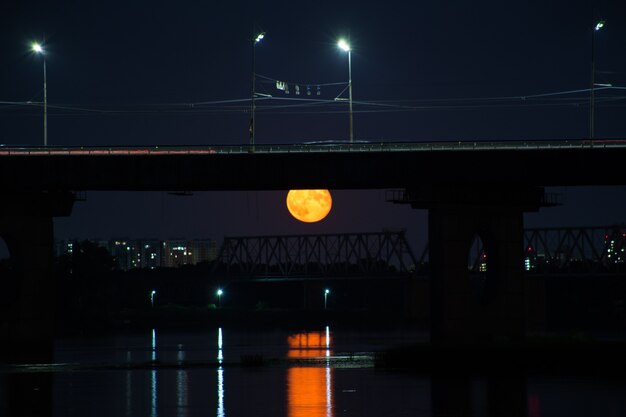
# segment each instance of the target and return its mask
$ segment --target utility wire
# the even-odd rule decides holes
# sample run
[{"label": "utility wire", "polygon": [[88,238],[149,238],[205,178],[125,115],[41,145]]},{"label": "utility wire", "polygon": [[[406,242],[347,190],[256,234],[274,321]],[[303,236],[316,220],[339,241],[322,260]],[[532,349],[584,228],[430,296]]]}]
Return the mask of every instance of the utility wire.
[{"label": "utility wire", "polygon": [[[572,96],[581,93],[587,93],[591,89],[580,89],[521,96],[486,97],[461,98],[352,101],[358,106],[365,107],[357,112],[397,112],[443,109],[464,109],[498,107],[566,106],[587,104],[588,100],[586,96]],[[124,114],[163,114],[167,113],[178,114],[237,113],[248,112],[250,98],[217,100],[210,101],[165,103],[91,106],[81,105],[48,105],[49,108],[61,111],[65,115],[73,115],[81,113],[109,115]],[[325,106],[333,107],[344,106],[345,100],[336,100],[272,96],[262,96],[257,98],[260,103],[259,110],[266,112],[275,111],[284,114],[345,112],[345,110],[315,110],[307,112],[288,112],[289,109],[301,109],[305,107],[319,108]],[[43,103],[30,101],[0,101],[0,112],[9,111],[15,114],[15,109],[41,107]],[[625,96],[606,96],[596,98],[598,102],[604,103],[625,100]],[[608,86],[595,88],[595,90],[626,90],[626,87]],[[329,85],[338,85],[343,83],[334,83]],[[279,102],[287,104],[273,104]]]}]

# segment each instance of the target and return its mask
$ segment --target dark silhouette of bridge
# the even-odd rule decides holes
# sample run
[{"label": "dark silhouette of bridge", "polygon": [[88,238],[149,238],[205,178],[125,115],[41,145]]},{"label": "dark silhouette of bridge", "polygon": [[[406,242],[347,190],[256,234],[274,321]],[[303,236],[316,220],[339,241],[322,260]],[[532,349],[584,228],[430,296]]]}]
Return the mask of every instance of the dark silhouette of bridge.
[{"label": "dark silhouette of bridge", "polygon": [[[431,279],[431,337],[436,344],[498,340],[521,341],[525,334],[523,259],[523,213],[551,204],[542,191],[544,186],[626,185],[626,170],[622,169],[626,156],[626,140],[579,140],[574,141],[545,141],[333,144],[299,145],[257,145],[253,148],[229,146],[198,147],[88,148],[0,148],[0,186],[3,200],[0,209],[0,234],[5,240],[19,277],[14,304],[15,313],[3,328],[2,340],[9,340],[21,350],[36,346],[51,346],[53,314],[49,294],[53,238],[52,217],[70,215],[75,192],[94,190],[177,191],[248,190],[272,190],[302,188],[359,189],[401,189],[404,194],[395,201],[429,211],[429,260]],[[480,237],[488,254],[485,290],[486,297],[479,303],[473,302],[468,282],[467,259],[468,249],[476,235]]]},{"label": "dark silhouette of bridge", "polygon": [[[407,239],[405,230],[362,233],[259,236],[224,238],[212,270],[213,275],[217,274],[227,280],[264,282],[360,279],[389,279],[428,276],[428,242],[415,253]],[[626,275],[626,225],[609,225],[607,226],[543,228],[528,228],[524,230],[524,244],[519,249],[523,256],[523,269],[531,274],[597,276],[601,274],[613,274]],[[467,267],[469,272],[480,273],[485,260],[480,255],[485,253],[485,248],[480,245],[475,247],[476,257],[469,253]]]},{"label": "dark silhouette of bridge", "polygon": [[214,266],[213,274],[218,273],[229,280],[244,280],[272,282],[276,281],[357,279],[380,278],[401,278],[413,276],[417,262],[403,231],[374,233],[330,234],[244,237],[225,237]]},{"label": "dark silhouette of bridge", "polygon": [[177,147],[146,147],[142,148],[96,147],[0,148],[0,187],[6,193],[94,190],[177,191],[249,190],[280,190],[296,188],[383,189],[440,186],[468,186],[484,190],[481,195],[488,196],[489,187],[498,186],[510,189],[533,186],[622,185],[625,177],[621,166],[626,154],[626,140],[573,141],[442,142],[428,143],[380,143],[295,145],[255,145],[253,153],[248,146]]}]

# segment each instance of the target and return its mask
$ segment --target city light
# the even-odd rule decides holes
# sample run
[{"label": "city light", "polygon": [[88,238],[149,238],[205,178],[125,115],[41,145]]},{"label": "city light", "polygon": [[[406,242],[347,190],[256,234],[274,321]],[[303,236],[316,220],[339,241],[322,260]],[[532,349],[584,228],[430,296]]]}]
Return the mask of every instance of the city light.
[{"label": "city light", "polygon": [[340,39],[338,42],[338,47],[343,50],[347,52],[351,51],[350,46],[344,39]]},{"label": "city light", "polygon": [[223,294],[223,290],[220,288],[219,288],[216,293],[218,297],[218,308],[221,307],[221,297]]},{"label": "city light", "polygon": [[150,294],[151,306],[154,307],[154,297],[156,293],[155,289],[154,291],[153,289]]},{"label": "city light", "polygon": [[36,43],[33,43],[31,48],[33,52],[38,53],[44,54],[43,53],[43,48],[40,44],[35,42]]},{"label": "city light", "polygon": [[329,289],[325,289],[324,294],[324,308],[326,311],[327,307],[327,301],[328,295],[330,292],[330,290]]}]

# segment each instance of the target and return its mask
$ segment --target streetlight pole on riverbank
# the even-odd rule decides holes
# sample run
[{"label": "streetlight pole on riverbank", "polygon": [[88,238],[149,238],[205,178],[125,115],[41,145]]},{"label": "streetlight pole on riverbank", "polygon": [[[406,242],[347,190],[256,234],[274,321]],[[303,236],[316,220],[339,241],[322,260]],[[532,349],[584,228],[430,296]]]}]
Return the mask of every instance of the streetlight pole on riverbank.
[{"label": "streetlight pole on riverbank", "polygon": [[595,111],[594,107],[595,99],[595,42],[596,32],[603,28],[605,23],[604,20],[598,20],[594,25],[592,29],[591,59],[591,74],[590,97],[590,139],[594,139],[595,133],[595,125],[594,127],[595,119]]},{"label": "streetlight pole on riverbank", "polygon": [[344,51],[348,53],[348,58],[349,80],[348,84],[349,94],[349,140],[352,144],[354,139],[353,130],[353,112],[352,107],[353,103],[352,96],[352,87],[351,64],[351,48],[347,41],[341,38],[338,42],[338,47]]},{"label": "streetlight pole on riverbank", "polygon": [[252,83],[251,106],[251,116],[249,129],[250,137],[250,149],[253,150],[255,142],[255,114],[256,80],[256,74],[255,70],[256,62],[256,46],[265,36],[265,32],[258,33],[253,40],[252,48],[253,52],[252,75]]},{"label": "streetlight pole on riverbank", "polygon": [[47,85],[46,62],[46,54],[44,49],[42,45],[37,42],[33,43],[31,48],[33,52],[41,55],[43,59],[43,89],[44,99],[43,103],[44,115],[44,146],[47,146]]}]

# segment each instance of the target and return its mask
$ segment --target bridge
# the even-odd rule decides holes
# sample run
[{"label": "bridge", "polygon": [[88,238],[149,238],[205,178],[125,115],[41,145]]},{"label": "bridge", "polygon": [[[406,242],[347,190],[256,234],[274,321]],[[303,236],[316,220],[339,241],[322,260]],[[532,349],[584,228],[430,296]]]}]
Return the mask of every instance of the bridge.
[{"label": "bridge", "polygon": [[606,225],[608,226],[552,228],[540,228],[526,229],[524,233],[525,239],[525,262],[526,270],[538,273],[553,274],[575,274],[579,275],[590,274],[594,275],[605,274],[626,274],[626,225]]},{"label": "bridge", "polygon": [[[406,230],[359,233],[225,237],[216,259],[211,274],[219,274],[229,280],[262,282],[330,280],[343,279],[389,279],[428,276],[428,242],[415,253],[406,237]],[[526,228],[524,232],[524,244],[519,249],[523,256],[523,267],[528,274],[596,276],[610,274],[626,275],[626,224],[588,227]],[[486,249],[480,245],[475,248],[477,257],[469,253],[467,267],[473,273],[481,272],[482,255]]]},{"label": "bridge", "polygon": [[366,233],[280,236],[226,237],[219,252],[212,274],[224,274],[228,279],[272,282],[276,281],[353,279],[409,277],[414,274],[417,262],[406,238],[404,231],[388,232]]},{"label": "bridge", "polygon": [[626,140],[579,140],[573,141],[466,142],[336,144],[181,147],[90,147],[0,148],[0,188],[5,192],[22,193],[26,192],[78,190],[193,191],[232,190],[279,190],[295,188],[367,189],[405,188],[417,185],[424,186],[452,185],[478,187],[495,186],[520,187],[537,186],[622,185],[625,175],[621,167],[626,155]]},{"label": "bridge", "polygon": [[[485,142],[382,143],[179,147],[94,147],[0,148],[0,186],[2,198],[0,209],[0,232],[18,269],[20,280],[13,306],[18,313],[4,327],[2,338],[24,348],[51,344],[52,316],[47,293],[52,290],[49,279],[53,239],[52,217],[70,215],[75,192],[93,190],[165,191],[271,190],[303,188],[358,189],[398,189],[403,191],[394,202],[429,210],[429,250],[432,284],[432,340],[442,343],[471,342],[498,339],[522,341],[525,333],[524,306],[523,254],[518,250],[523,244],[523,213],[552,203],[542,191],[545,186],[625,185],[626,139],[589,140]],[[471,290],[467,282],[467,254],[469,245],[476,236],[480,237],[490,255],[487,261],[487,300],[480,304],[469,302]]]}]

